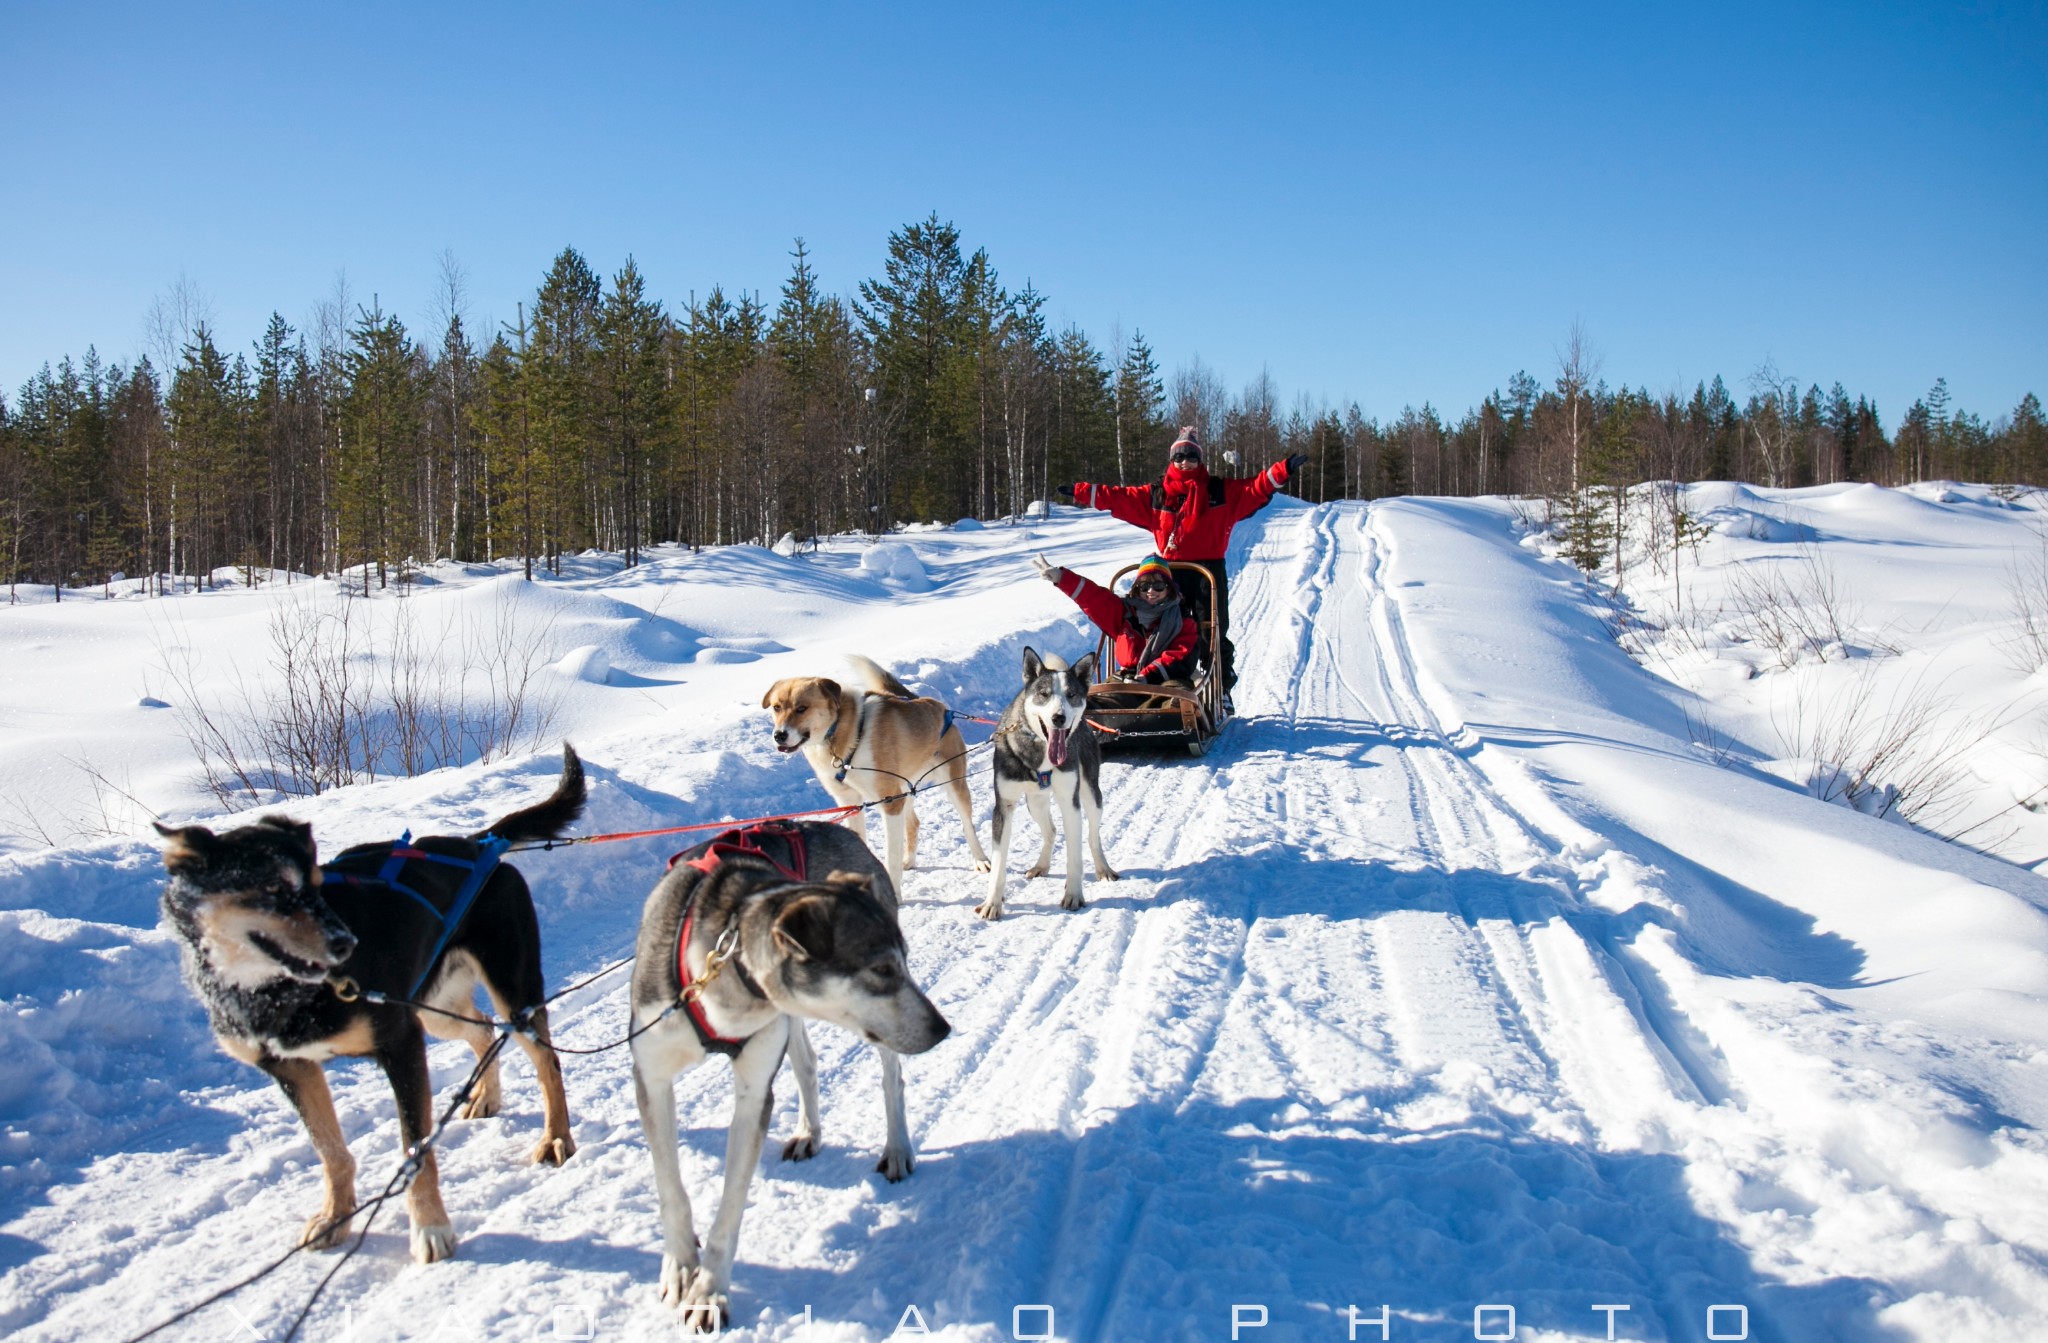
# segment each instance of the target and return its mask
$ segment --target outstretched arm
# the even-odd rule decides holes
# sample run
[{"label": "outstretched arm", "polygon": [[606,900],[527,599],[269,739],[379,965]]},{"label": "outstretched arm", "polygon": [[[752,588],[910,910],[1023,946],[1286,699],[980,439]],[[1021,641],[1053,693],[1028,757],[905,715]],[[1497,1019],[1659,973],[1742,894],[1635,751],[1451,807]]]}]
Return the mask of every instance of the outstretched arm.
[{"label": "outstretched arm", "polygon": [[1041,556],[1033,556],[1033,565],[1064,594],[1068,596],[1099,629],[1113,636],[1121,624],[1124,604],[1113,593],[1073,571],[1049,565]]},{"label": "outstretched arm", "polygon": [[1150,485],[1118,486],[1076,482],[1070,489],[1076,505],[1109,512],[1117,518],[1150,531],[1154,528],[1155,520]]},{"label": "outstretched arm", "polygon": [[1252,478],[1228,482],[1230,510],[1233,522],[1249,515],[1266,505],[1306,458],[1304,454],[1297,454],[1271,465]]}]

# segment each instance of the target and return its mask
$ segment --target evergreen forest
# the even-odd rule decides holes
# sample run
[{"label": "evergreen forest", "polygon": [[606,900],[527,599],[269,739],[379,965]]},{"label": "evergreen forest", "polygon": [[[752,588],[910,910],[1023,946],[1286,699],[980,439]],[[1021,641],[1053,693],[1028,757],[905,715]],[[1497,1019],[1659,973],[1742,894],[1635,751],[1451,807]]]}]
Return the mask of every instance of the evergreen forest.
[{"label": "evergreen forest", "polygon": [[150,353],[127,365],[67,356],[0,400],[0,557],[11,593],[26,583],[75,589],[142,577],[148,590],[206,585],[220,569],[354,575],[366,586],[400,583],[431,560],[523,561],[526,574],[593,546],[636,562],[647,545],[760,542],[1019,513],[1066,481],[1136,482],[1156,478],[1177,425],[1197,425],[1217,472],[1247,474],[1294,452],[1309,459],[1288,489],[1310,501],[1417,494],[1536,494],[1578,508],[1598,492],[1649,480],[1733,479],[1772,486],[1955,479],[2048,485],[2048,424],[2033,393],[1993,420],[1952,405],[1942,380],[1888,428],[1869,398],[1760,367],[1731,388],[1719,376],[1684,393],[1607,386],[1577,329],[1541,376],[1522,371],[1457,415],[1426,404],[1377,420],[1356,405],[1286,404],[1268,373],[1235,392],[1197,360],[1164,375],[1141,331],[1100,343],[1079,328],[1052,329],[1039,291],[1006,288],[985,250],[966,253],[958,229],[934,215],[890,234],[883,272],[843,299],[825,291],[800,240],[776,301],[719,287],[667,307],[630,259],[606,283],[573,248],[558,255],[513,321],[492,332],[467,329],[459,267],[444,256],[441,309],[417,327],[341,286],[299,330],[276,314],[247,349],[232,348],[182,285],[148,314]]}]

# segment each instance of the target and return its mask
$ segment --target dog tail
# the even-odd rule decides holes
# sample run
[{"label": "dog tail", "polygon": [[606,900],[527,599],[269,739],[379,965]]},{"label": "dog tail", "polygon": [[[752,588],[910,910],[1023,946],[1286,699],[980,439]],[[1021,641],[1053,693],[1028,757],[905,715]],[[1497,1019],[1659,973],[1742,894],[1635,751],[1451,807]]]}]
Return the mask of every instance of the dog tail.
[{"label": "dog tail", "polygon": [[563,771],[556,788],[550,797],[537,805],[509,814],[470,838],[479,840],[490,834],[514,843],[532,840],[555,839],[581,816],[587,797],[587,787],[580,759],[574,749],[565,743],[563,755]]},{"label": "dog tail", "polygon": [[856,683],[871,693],[887,695],[900,698],[916,698],[915,694],[892,675],[873,661],[861,655],[849,654],[846,659],[856,671]]}]

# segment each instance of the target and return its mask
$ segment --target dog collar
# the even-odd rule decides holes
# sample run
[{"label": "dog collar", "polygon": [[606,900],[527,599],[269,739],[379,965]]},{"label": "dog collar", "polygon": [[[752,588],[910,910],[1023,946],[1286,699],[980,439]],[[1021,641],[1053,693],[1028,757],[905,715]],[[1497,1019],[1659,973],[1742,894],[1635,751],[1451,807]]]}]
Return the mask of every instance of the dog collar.
[{"label": "dog collar", "polygon": [[[843,755],[835,754],[831,757],[838,767],[834,782],[844,782],[849,771],[854,767],[852,762],[864,735],[866,708],[870,696],[864,692],[855,712],[855,724],[853,741]],[[833,728],[828,733],[828,743],[836,732],[842,715],[836,713]]]}]

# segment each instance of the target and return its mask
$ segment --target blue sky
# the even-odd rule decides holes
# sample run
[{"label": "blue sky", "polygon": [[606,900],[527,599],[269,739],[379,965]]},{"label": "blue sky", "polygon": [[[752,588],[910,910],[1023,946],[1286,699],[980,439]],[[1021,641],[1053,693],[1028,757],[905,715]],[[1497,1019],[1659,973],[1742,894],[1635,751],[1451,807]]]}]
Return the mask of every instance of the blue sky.
[{"label": "blue sky", "polygon": [[1787,374],[1876,396],[1888,426],[1941,375],[1959,405],[1995,418],[2048,380],[2048,14],[2041,5],[1064,5],[43,5],[9,1],[0,12],[0,388],[65,353],[139,354],[147,306],[182,276],[210,300],[222,341],[246,350],[273,308],[300,325],[338,275],[424,331],[444,248],[467,270],[472,323],[509,319],[565,244],[608,276],[630,253],[671,308],[716,284],[775,295],[800,234],[827,288],[846,294],[881,268],[888,232],[935,211],[990,255],[1003,281],[1047,293],[1049,314],[1107,344],[1114,324],[1146,334],[1167,369],[1198,356],[1235,387],[1267,368],[1290,406],[1299,394],[1389,417],[1409,402],[1460,411],[1521,368],[1547,378],[1572,320],[1581,320],[1609,380],[1665,391],[1720,372],[1737,389],[1767,357]]}]

